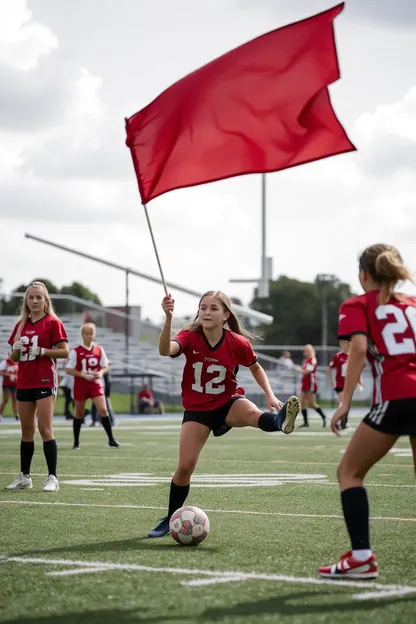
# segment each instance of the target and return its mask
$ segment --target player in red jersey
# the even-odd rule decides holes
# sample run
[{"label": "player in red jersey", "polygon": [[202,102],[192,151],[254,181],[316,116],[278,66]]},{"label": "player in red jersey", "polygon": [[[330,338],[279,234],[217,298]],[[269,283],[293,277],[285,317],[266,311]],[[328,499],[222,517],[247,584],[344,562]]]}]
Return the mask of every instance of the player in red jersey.
[{"label": "player in red jersey", "polygon": [[13,410],[16,420],[19,419],[17,410],[16,393],[16,384],[18,369],[18,364],[10,359],[11,357],[11,351],[7,354],[7,358],[0,363],[0,374],[3,378],[3,397],[0,406],[0,422],[2,418],[3,411],[9,400],[11,398]]},{"label": "player in red jersey", "polygon": [[[209,291],[200,299],[198,312],[193,322],[171,339],[171,330],[174,301],[170,295],[163,299],[162,306],[166,315],[166,321],[159,340],[159,353],[165,356],[177,357],[183,353],[186,358],[182,383],[182,398],[184,413],[180,439],[178,465],[171,481],[168,513],[154,529],[148,533],[148,537],[162,537],[169,532],[169,520],[172,514],[183,505],[189,493],[190,481],[200,454],[211,432],[216,436],[223,435],[233,427],[253,426],[267,432],[282,431],[287,434],[291,433],[300,407],[298,397],[291,397],[284,405],[275,397],[266,374],[258,362],[252,347],[252,336],[246,331],[232,311],[228,297],[219,291]],[[245,397],[243,389],[239,387],[236,376],[239,365],[248,367],[254,378],[265,394],[268,411],[264,412]]]},{"label": "player in red jersey", "polygon": [[299,427],[309,427],[307,411],[308,406],[316,411],[321,416],[324,428],[326,425],[326,417],[322,410],[316,402],[316,394],[318,389],[317,382],[317,361],[315,355],[315,351],[311,343],[304,346],[304,359],[301,367],[296,367],[296,370],[302,374],[301,391],[300,401],[304,423]]},{"label": "player in red jersey", "polygon": [[[350,343],[346,340],[340,340],[339,342],[341,350],[333,356],[328,367],[328,375],[331,385],[334,389],[337,395],[339,404],[342,400],[348,360],[348,356]],[[345,429],[347,426],[348,416],[347,414],[340,424],[340,429]],[[362,390],[361,377],[357,387]],[[335,382],[333,378],[333,371],[335,371]]]},{"label": "player in red jersey", "polygon": [[359,259],[359,279],[365,294],[349,299],[340,306],[338,338],[351,341],[342,402],[332,417],[331,426],[334,433],[338,434],[338,425],[350,408],[352,396],[367,357],[372,369],[374,384],[372,407],[353,435],[338,467],[337,475],[340,486],[343,512],[352,547],[336,564],[319,568],[319,574],[324,577],[335,578],[345,577],[362,578],[375,578],[378,574],[377,561],[371,550],[369,532],[369,507],[367,493],[363,485],[364,479],[371,467],[384,457],[402,434],[409,436],[416,470],[416,298],[394,291],[398,283],[412,278],[397,249],[384,243],[368,246]]},{"label": "player in red jersey", "polygon": [[79,436],[85,413],[85,404],[88,399],[92,400],[100,416],[103,427],[107,434],[109,447],[119,448],[121,445],[114,439],[102,381],[104,375],[108,370],[108,359],[103,348],[95,343],[96,329],[95,323],[87,322],[81,328],[82,344],[72,350],[66,366],[66,372],[74,377],[73,395],[75,406],[75,413],[73,421],[74,444],[72,449],[79,450]]},{"label": "player in red jersey", "polygon": [[46,287],[43,283],[36,281],[27,288],[22,304],[20,319],[15,326],[9,341],[12,346],[11,360],[18,363],[18,372],[16,390],[17,406],[21,424],[22,436],[20,452],[21,458],[21,473],[6,489],[13,490],[32,488],[32,480],[30,476],[30,468],[34,450],[34,437],[37,415],[39,432],[43,442],[43,448],[49,473],[42,491],[54,492],[60,489],[56,473],[57,463],[57,447],[52,428],[52,421],[58,384],[57,359],[66,359],[68,355],[67,337],[64,326],[55,313]]}]

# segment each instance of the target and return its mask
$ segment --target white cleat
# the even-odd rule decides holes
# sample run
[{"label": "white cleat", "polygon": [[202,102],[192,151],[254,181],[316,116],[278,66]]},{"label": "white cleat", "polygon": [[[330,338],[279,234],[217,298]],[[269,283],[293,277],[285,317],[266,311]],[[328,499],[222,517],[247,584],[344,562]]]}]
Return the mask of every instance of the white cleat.
[{"label": "white cleat", "polygon": [[49,475],[45,481],[45,483],[43,489],[44,492],[55,492],[59,490],[59,483],[57,478],[53,475]]},{"label": "white cleat", "polygon": [[25,477],[23,473],[20,473],[11,484],[6,487],[7,490],[15,490],[28,489],[32,489],[32,481],[31,477]]}]

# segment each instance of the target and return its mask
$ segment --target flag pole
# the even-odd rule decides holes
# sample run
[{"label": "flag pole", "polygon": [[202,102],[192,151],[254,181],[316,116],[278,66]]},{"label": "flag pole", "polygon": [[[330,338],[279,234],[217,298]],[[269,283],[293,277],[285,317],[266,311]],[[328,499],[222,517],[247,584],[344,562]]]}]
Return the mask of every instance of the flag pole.
[{"label": "flag pole", "polygon": [[144,209],[148,226],[150,233],[153,245],[160,274],[166,296],[169,294],[161,264],[158,251],[153,232],[148,213],[146,204],[143,204]]}]

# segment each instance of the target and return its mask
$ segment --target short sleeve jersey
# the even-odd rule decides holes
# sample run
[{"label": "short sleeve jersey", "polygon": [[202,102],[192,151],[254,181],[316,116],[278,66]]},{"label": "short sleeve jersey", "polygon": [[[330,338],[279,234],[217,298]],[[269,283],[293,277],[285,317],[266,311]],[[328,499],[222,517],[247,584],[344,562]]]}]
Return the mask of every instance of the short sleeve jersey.
[{"label": "short sleeve jersey", "polygon": [[342,351],[335,354],[334,355],[329,365],[335,372],[335,388],[344,388],[346,372],[348,361],[348,355]]},{"label": "short sleeve jersey", "polygon": [[380,304],[378,300],[379,291],[370,291],[362,295],[351,298],[340,306],[338,335],[340,339],[349,339],[356,334],[366,334],[368,341],[367,359],[370,363],[374,380],[373,397],[373,404],[377,404],[385,401],[408,398],[416,398],[416,298],[403,296],[403,301],[398,301],[393,297],[385,304]]},{"label": "short sleeve jersey", "polygon": [[257,363],[257,358],[250,343],[245,337],[224,328],[220,341],[214,346],[210,345],[205,335],[202,331],[197,332],[186,330],[179,332],[174,339],[179,344],[180,349],[176,357],[183,353],[186,358],[182,382],[182,399],[184,410],[203,411],[214,410],[225,405],[235,394],[244,394],[244,390],[238,386],[236,375],[239,365],[249,367]]},{"label": "short sleeve jersey", "polygon": [[[73,369],[88,374],[98,373],[102,368],[106,368],[108,365],[108,359],[103,347],[93,344],[90,348],[80,345],[71,351],[69,359],[66,368]],[[74,384],[79,385],[102,384],[102,380],[100,378],[96,380],[89,382],[86,380],[75,376],[74,380]]]},{"label": "short sleeve jersey", "polygon": [[[30,353],[30,347],[39,347],[47,349],[54,349],[59,342],[67,342],[67,335],[62,322],[55,316],[48,314],[39,320],[33,323],[30,319],[25,323],[20,335],[20,339],[23,343],[23,347],[20,352],[20,357],[18,365],[17,389],[43,388],[48,387],[54,388],[58,387],[59,381],[56,360],[43,356],[35,356]],[[12,347],[15,341],[19,322],[15,326],[8,342]]]}]

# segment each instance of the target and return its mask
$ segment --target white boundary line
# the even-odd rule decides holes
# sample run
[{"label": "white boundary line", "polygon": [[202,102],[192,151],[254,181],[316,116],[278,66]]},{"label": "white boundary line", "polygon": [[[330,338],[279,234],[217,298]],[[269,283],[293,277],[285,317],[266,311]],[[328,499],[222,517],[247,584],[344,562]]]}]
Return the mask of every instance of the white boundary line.
[{"label": "white boundary line", "polygon": [[[127,504],[122,505],[108,504],[75,503],[59,502],[16,500],[9,499],[7,500],[0,500],[0,504],[33,505],[47,506],[50,505],[58,506],[102,508],[127,509],[156,510],[166,510],[166,507],[156,506],[150,506]],[[204,509],[208,513],[217,513],[249,515],[271,516],[299,518],[328,519],[344,519],[343,515],[337,514],[302,514],[279,512],[253,511],[245,510]],[[377,516],[373,516],[370,520],[412,523],[416,522],[416,518],[385,517]]]},{"label": "white boundary line", "polygon": [[[219,571],[165,567],[155,567],[143,565],[63,559],[56,559],[21,557],[1,557],[0,563],[7,563],[40,564],[56,566],[65,566],[75,568],[67,571],[63,570],[59,576],[63,576],[65,571],[74,574],[108,571],[130,571],[162,573],[177,575],[189,575],[193,577],[198,576],[202,579],[181,582],[181,584],[189,587],[202,585],[202,580],[206,584],[214,584],[220,582],[231,582],[251,580],[260,580],[272,582],[313,585],[319,585],[365,589],[369,588],[377,591],[353,594],[352,598],[360,600],[383,597],[400,596],[416,592],[416,586],[386,585],[373,582],[359,581],[339,579],[335,580],[310,577],[298,577],[251,572],[237,571]],[[58,576],[58,572],[48,573],[48,575]]]}]

